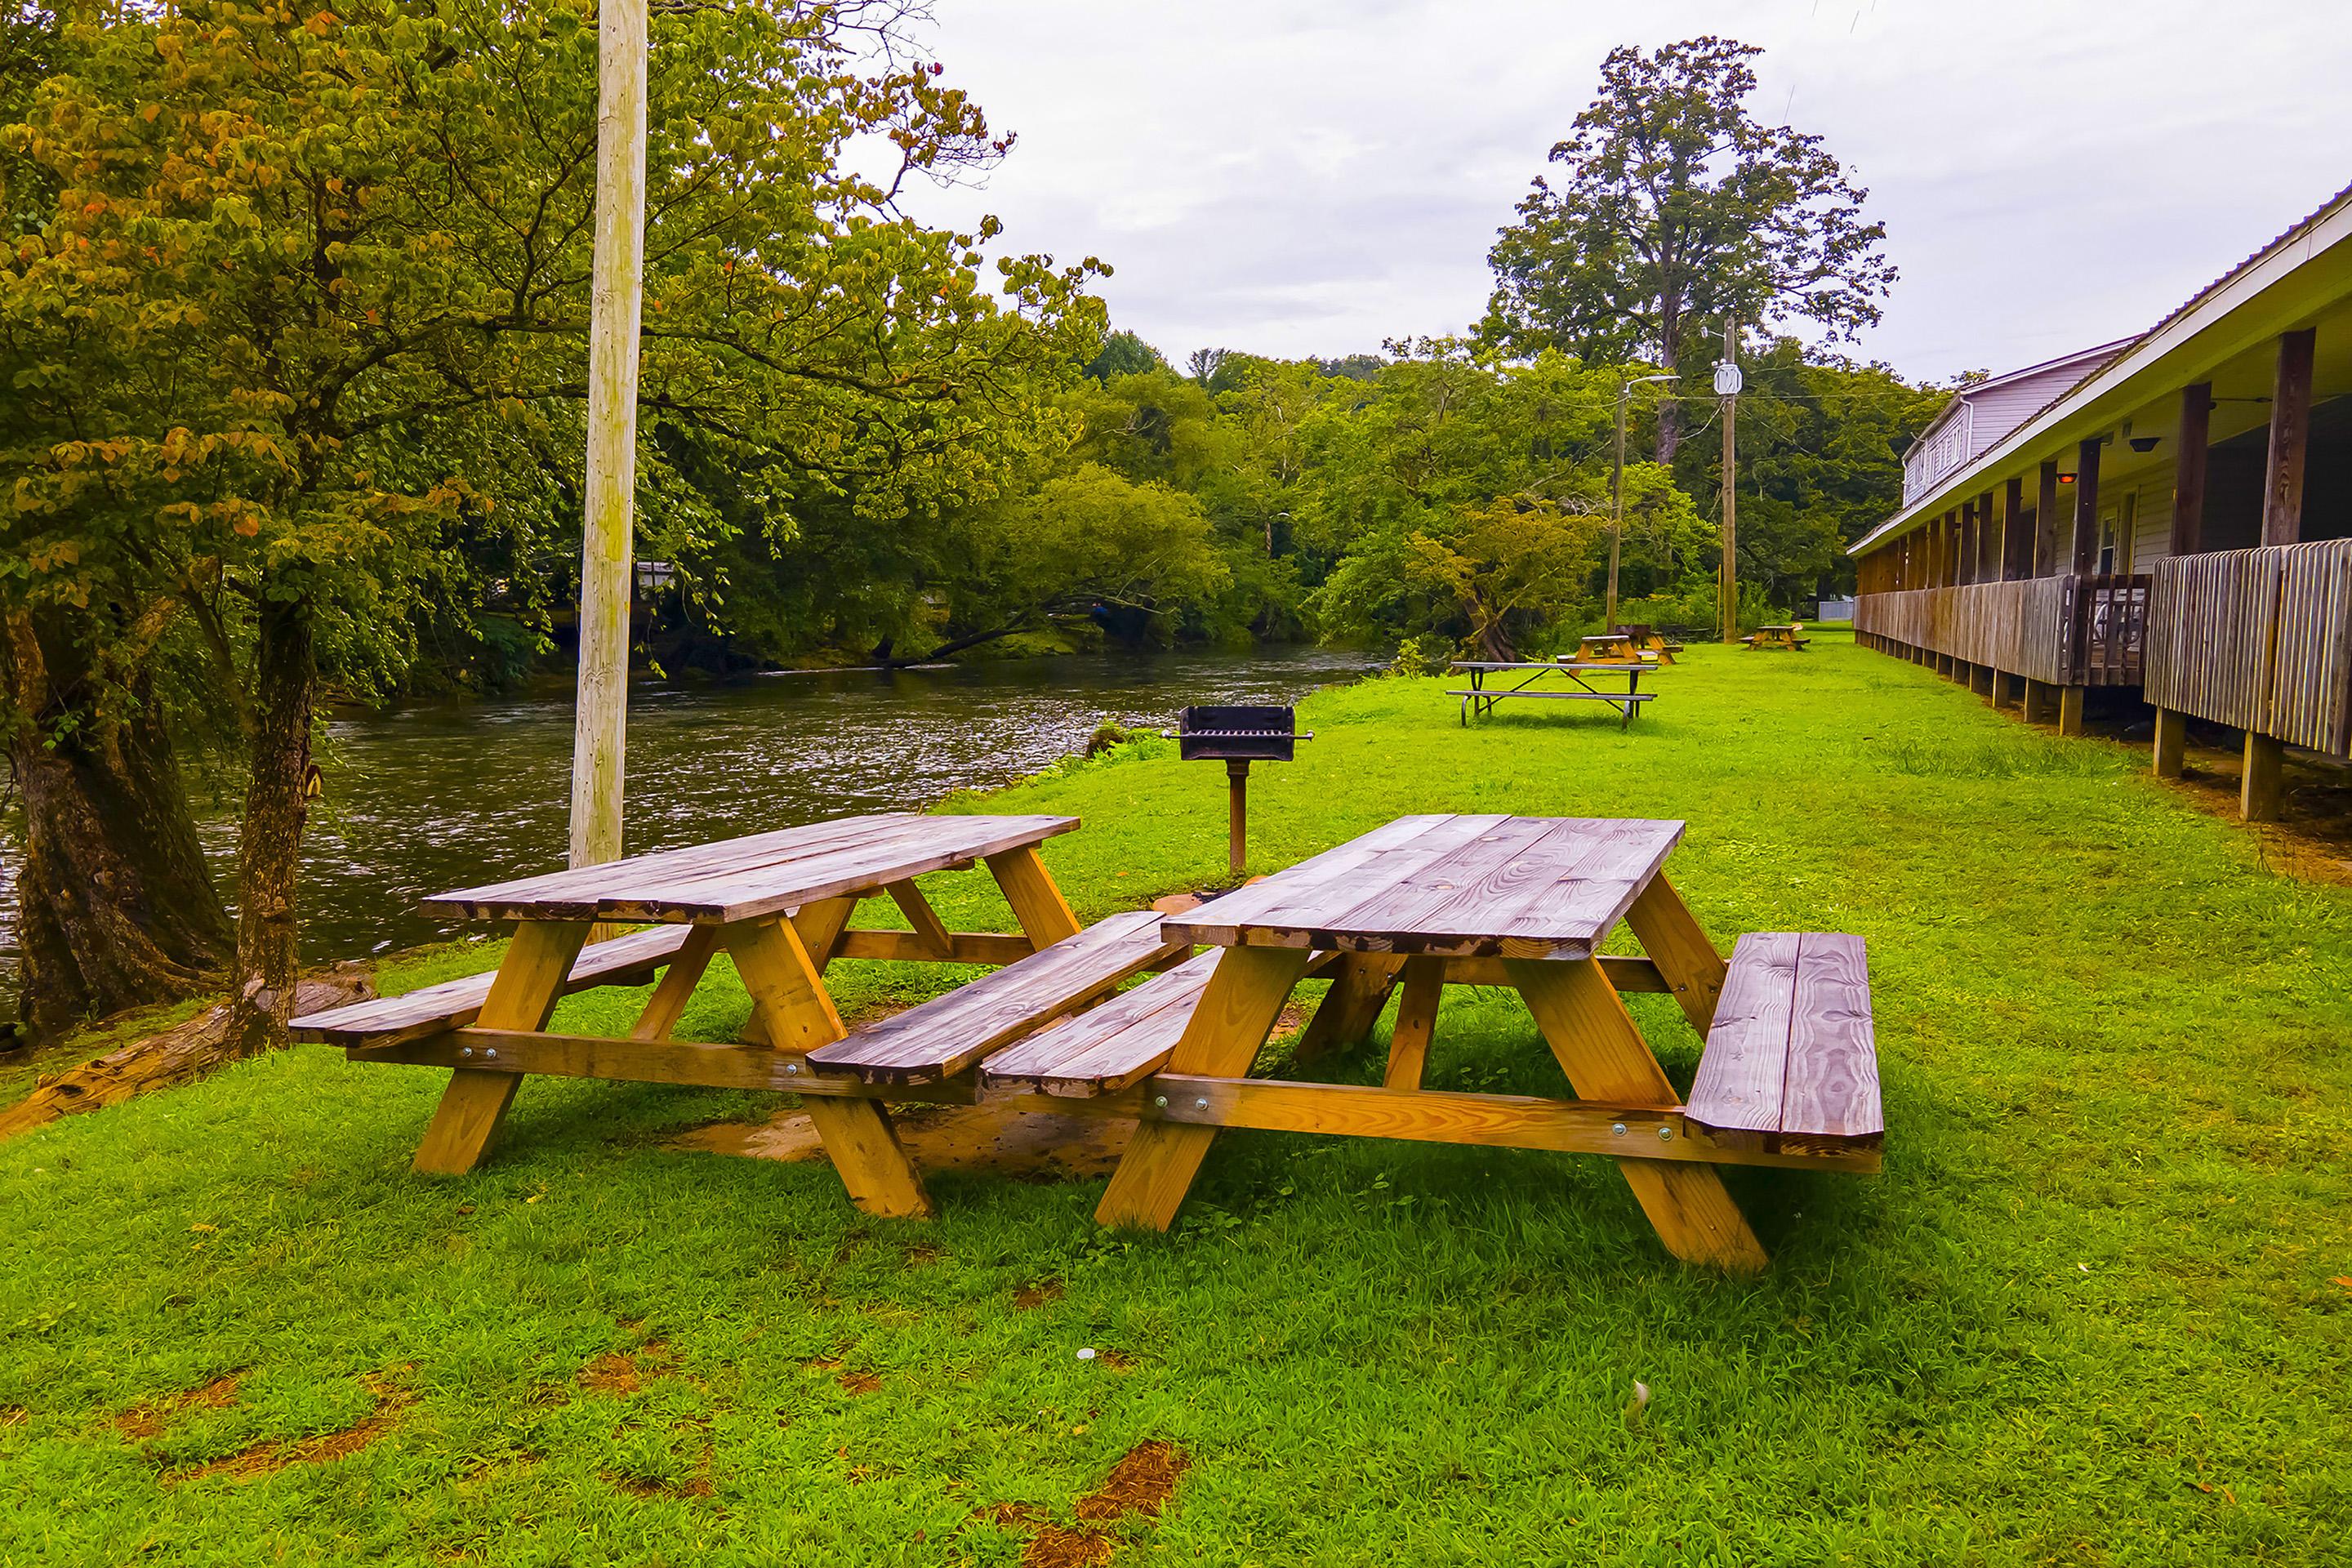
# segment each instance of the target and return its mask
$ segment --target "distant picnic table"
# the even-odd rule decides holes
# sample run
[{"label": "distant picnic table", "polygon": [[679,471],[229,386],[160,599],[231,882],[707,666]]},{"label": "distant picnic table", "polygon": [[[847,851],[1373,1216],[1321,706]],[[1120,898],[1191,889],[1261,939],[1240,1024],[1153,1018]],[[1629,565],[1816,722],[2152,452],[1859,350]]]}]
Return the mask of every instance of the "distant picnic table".
[{"label": "distant picnic table", "polygon": [[[1638,690],[1642,672],[1655,666],[1634,661],[1456,661],[1449,663],[1449,672],[1464,672],[1470,678],[1470,689],[1447,689],[1446,694],[1460,698],[1459,719],[1465,728],[1470,716],[1486,717],[1504,699],[1519,698],[1603,701],[1621,710],[1621,730],[1628,725],[1640,705],[1654,700],[1656,693]],[[1581,689],[1530,689],[1546,676],[1561,675]],[[1506,672],[1530,672],[1515,686],[1488,688],[1487,677]],[[1622,692],[1601,689],[1585,677],[1622,677],[1626,687]]]},{"label": "distant picnic table", "polygon": [[[1685,829],[1680,822],[1429,816],[1406,817],[1180,916],[1129,910],[1081,929],[1036,854],[1037,843],[1078,826],[1069,816],[858,816],[459,890],[425,900],[436,911],[517,922],[497,972],[297,1018],[298,1037],[342,1046],[351,1059],[440,1066],[451,1075],[414,1161],[423,1173],[464,1173],[484,1157],[523,1077],[532,1073],[798,1092],[853,1203],[877,1215],[927,1216],[933,1207],[885,1102],[976,1104],[1134,1121],[1135,1132],[1096,1214],[1103,1224],[1171,1225],[1218,1127],[1249,1127],[1600,1153],[1612,1157],[1675,1256],[1737,1269],[1761,1266],[1764,1254],[1710,1166],[1725,1163],[1874,1172],[1883,1135],[1864,953],[1859,938],[1818,932],[1744,935],[1727,965],[1660,870]],[[1572,1087],[1566,1098],[1427,1091],[1422,1082],[1443,985],[1510,985],[1524,997]],[[1292,989],[1305,978],[1332,981],[1295,1047],[1295,1060],[1363,1037],[1400,985],[1400,1010],[1382,1086],[1251,1080],[1246,1074]],[[971,963],[991,971],[929,1001],[846,1029],[824,980],[835,959]],[[985,864],[1022,927],[1019,934],[949,931],[915,884],[916,876]],[[1616,994],[1669,992],[1707,1042],[1687,1104],[1678,1096]],[[724,1045],[679,1040],[672,1033],[712,956],[729,953],[752,1004],[740,1040]],[[550,1013],[567,992],[651,982],[651,991],[625,1037],[550,1031]],[[856,928],[852,912],[868,897],[888,897],[912,930]],[[1622,919],[1645,956],[1598,952]],[[593,922],[656,921],[650,929],[589,943]]]},{"label": "distant picnic table", "polygon": [[1802,625],[1761,626],[1740,640],[1751,649],[1779,649],[1801,652],[1811,639],[1801,636],[1803,629]]}]

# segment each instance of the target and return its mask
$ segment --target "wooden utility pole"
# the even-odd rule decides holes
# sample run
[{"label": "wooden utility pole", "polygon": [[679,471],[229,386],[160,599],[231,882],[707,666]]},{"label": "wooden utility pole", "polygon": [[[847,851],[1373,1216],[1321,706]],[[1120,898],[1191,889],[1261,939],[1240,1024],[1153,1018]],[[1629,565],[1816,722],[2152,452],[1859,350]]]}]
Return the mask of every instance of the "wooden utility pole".
[{"label": "wooden utility pole", "polygon": [[[1719,592],[1722,641],[1727,645],[1738,641],[1738,605],[1736,563],[1736,421],[1738,389],[1736,353],[1737,333],[1736,321],[1727,315],[1725,325],[1724,363],[1732,368],[1731,389],[1724,394],[1722,405],[1722,560]],[[1718,391],[1724,383],[1718,374]]]},{"label": "wooden utility pole", "polygon": [[598,173],[593,218],[593,301],[575,739],[570,828],[570,865],[579,867],[615,859],[622,852],[624,769],[633,563],[632,548],[647,126],[647,0],[600,0]]}]

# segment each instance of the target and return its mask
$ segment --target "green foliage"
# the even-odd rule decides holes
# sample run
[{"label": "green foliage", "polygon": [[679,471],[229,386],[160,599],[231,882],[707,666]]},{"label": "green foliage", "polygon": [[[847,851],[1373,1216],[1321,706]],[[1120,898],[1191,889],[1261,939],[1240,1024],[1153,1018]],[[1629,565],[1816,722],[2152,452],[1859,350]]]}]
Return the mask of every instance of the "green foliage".
[{"label": "green foliage", "polygon": [[1489,255],[1497,279],[1486,330],[1493,340],[1524,354],[1547,345],[1607,362],[1652,357],[1669,368],[1685,362],[1706,324],[1729,312],[1751,326],[1801,319],[1838,333],[1874,321],[1895,273],[1879,252],[1885,228],[1860,217],[1865,195],[1817,136],[1758,122],[1746,107],[1758,84],[1748,62],[1760,49],[1712,35],[1666,46],[1647,56],[1631,46],[1612,49],[1602,65],[1601,90],[1549,156],[1565,171],[1558,188],[1540,176]]}]

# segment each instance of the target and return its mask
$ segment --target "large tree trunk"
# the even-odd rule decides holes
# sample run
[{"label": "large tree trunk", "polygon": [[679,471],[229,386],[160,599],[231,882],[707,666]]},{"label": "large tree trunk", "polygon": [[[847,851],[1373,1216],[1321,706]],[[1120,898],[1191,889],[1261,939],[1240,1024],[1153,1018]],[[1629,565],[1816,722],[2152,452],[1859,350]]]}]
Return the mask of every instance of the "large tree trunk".
[{"label": "large tree trunk", "polygon": [[250,770],[240,843],[236,951],[226,1049],[231,1057],[252,1054],[285,1043],[287,1020],[292,1016],[298,948],[296,890],[299,849],[312,773],[310,742],[316,667],[312,605],[307,599],[265,603],[258,617],[254,661],[254,710]]},{"label": "large tree trunk", "polygon": [[8,616],[0,658],[12,719],[5,748],[24,818],[26,844],[18,889],[22,967],[21,1017],[37,1037],[52,1035],[89,1017],[182,997],[217,983],[232,954],[232,931],[205,866],[159,703],[144,673],[132,677],[116,710],[93,714],[86,705],[95,682],[69,627],[45,626],[21,611]]}]

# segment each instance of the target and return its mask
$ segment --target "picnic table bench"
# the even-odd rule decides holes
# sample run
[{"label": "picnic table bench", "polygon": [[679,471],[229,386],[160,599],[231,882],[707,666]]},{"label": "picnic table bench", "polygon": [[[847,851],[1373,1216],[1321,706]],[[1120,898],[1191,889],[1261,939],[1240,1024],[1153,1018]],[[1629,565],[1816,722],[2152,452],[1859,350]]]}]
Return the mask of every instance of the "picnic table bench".
[{"label": "picnic table bench", "polygon": [[[1474,712],[1482,718],[1491,713],[1497,702],[1511,698],[1606,701],[1622,712],[1621,729],[1628,726],[1639,705],[1654,700],[1656,693],[1638,690],[1641,674],[1649,665],[1619,661],[1456,661],[1449,663],[1449,672],[1465,672],[1470,677],[1470,689],[1446,689],[1446,694],[1460,698],[1459,717],[1465,728]],[[1487,676],[1505,671],[1530,671],[1517,686],[1493,689],[1485,685]],[[1584,678],[1589,675],[1623,677],[1627,689],[1622,692],[1600,689]],[[1529,689],[1548,675],[1564,675],[1581,689]]]},{"label": "picnic table bench", "polygon": [[1800,635],[1804,628],[1800,625],[1761,626],[1739,640],[1752,649],[1780,649],[1790,651],[1802,651],[1811,640]]},{"label": "picnic table bench", "polygon": [[1674,656],[1684,650],[1683,645],[1669,640],[1650,624],[1630,623],[1616,628],[1636,652],[1654,654],[1663,664],[1675,663]]}]

